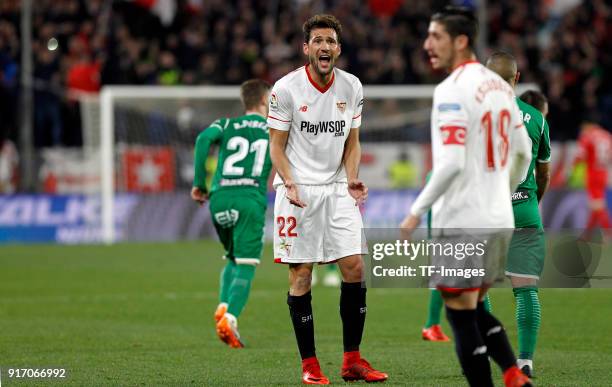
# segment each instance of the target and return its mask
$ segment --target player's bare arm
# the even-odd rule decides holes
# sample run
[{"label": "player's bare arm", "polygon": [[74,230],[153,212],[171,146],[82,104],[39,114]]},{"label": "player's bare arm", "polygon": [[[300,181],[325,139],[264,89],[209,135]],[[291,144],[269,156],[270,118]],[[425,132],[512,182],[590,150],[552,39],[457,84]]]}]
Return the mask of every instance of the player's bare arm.
[{"label": "player's bare arm", "polygon": [[343,164],[344,164],[347,176],[349,194],[356,200],[356,205],[360,205],[367,199],[368,193],[368,188],[362,181],[358,179],[358,172],[361,155],[361,148],[359,140],[359,128],[352,128],[346,141],[343,158]]},{"label": "player's bare arm", "polygon": [[297,187],[293,180],[290,169],[290,165],[286,155],[285,150],[289,135],[289,131],[283,131],[270,128],[270,156],[274,167],[282,179],[286,190],[286,196],[290,203],[298,207],[302,208],[306,207],[306,204],[300,200]]},{"label": "player's bare arm", "polygon": [[537,199],[539,203],[547,190],[549,186],[550,180],[550,163],[542,163],[538,162],[536,165],[536,171],[535,175],[537,187]]}]

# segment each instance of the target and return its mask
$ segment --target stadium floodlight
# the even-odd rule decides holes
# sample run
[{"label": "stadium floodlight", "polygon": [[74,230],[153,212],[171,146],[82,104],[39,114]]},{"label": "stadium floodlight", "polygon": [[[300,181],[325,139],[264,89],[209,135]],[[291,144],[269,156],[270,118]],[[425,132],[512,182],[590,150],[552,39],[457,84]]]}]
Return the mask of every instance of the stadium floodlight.
[{"label": "stadium floodlight", "polygon": [[[240,115],[239,86],[104,86],[97,102],[90,97],[81,99],[81,109],[83,117],[83,136],[86,147],[100,148],[101,200],[101,217],[102,241],[108,244],[126,238],[117,236],[115,202],[117,193],[139,192],[154,197],[170,190],[189,190],[192,171],[190,163],[195,138],[199,132],[217,118]],[[364,85],[364,95],[367,101],[363,124],[364,149],[368,147],[370,142],[399,144],[409,141],[427,142],[431,100],[436,85]],[[168,182],[150,163],[140,168],[141,175],[135,175],[129,170],[130,160],[152,158],[157,162],[165,162],[173,177]],[[517,95],[528,89],[539,89],[535,84],[520,84],[517,90]],[[158,186],[145,186],[155,179],[163,180]],[[138,224],[147,224],[146,219]],[[154,203],[150,209],[157,209]]]}]

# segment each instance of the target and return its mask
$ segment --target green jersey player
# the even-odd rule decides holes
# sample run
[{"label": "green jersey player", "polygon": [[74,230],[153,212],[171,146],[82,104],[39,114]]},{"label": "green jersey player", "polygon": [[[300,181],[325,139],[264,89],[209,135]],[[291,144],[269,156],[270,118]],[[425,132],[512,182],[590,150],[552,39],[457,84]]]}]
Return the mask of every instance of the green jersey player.
[{"label": "green jersey player", "polygon": [[[538,100],[541,111],[521,100],[517,99],[523,122],[532,143],[532,159],[523,181],[512,196],[516,230],[509,249],[505,273],[510,277],[516,302],[516,314],[519,343],[519,352],[518,365],[526,375],[531,376],[533,369],[533,357],[541,320],[541,312],[538,293],[537,282],[544,267],[545,247],[544,231],[538,205],[548,186],[550,178],[549,168],[550,156],[549,128],[543,113],[547,108],[544,97],[540,94]],[[519,76],[516,61],[511,55],[503,52],[496,52],[487,60],[487,67],[496,72],[514,86]]]},{"label": "green jersey player", "polygon": [[[241,100],[246,111],[245,115],[235,118],[224,118],[216,120],[198,136],[195,149],[195,176],[191,195],[192,199],[201,204],[210,199],[210,211],[217,234],[225,249],[226,264],[221,273],[220,286],[220,302],[215,313],[216,327],[219,338],[233,348],[243,347],[237,328],[237,319],[247,301],[255,269],[260,260],[263,247],[263,235],[267,202],[266,198],[267,182],[271,169],[271,162],[269,154],[269,137],[267,122],[269,85],[262,80],[248,80],[241,85]],[[214,144],[219,146],[218,164],[209,190],[206,186],[206,162],[210,147]]]}]

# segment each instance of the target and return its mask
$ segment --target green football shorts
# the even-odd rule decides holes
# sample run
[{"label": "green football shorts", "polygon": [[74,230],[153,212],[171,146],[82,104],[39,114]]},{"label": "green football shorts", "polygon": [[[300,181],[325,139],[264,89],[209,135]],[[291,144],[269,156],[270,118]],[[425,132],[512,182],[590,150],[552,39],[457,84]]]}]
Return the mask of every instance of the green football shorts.
[{"label": "green football shorts", "polygon": [[542,223],[537,198],[535,193],[527,191],[521,191],[522,195],[527,196],[527,200],[513,200],[513,210],[515,221],[515,228],[528,228],[541,227]]},{"label": "green football shorts", "polygon": [[531,228],[518,228],[514,231],[509,248],[505,274],[511,276],[527,278],[539,279],[544,267],[544,262],[546,250],[546,242],[543,228],[539,226]]},{"label": "green football shorts", "polygon": [[217,234],[226,251],[225,257],[234,260],[238,264],[259,264],[262,255],[265,220],[266,206],[261,200],[255,199],[253,193],[247,194],[226,191],[214,193],[211,197],[209,208]]}]

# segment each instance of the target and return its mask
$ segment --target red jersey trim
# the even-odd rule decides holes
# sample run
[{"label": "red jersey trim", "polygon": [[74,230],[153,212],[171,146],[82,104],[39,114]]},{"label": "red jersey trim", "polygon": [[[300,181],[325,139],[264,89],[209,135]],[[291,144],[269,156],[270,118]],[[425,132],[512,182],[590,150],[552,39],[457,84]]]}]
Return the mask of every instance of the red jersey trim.
[{"label": "red jersey trim", "polygon": [[288,123],[292,121],[283,120],[269,115],[268,118],[269,118],[279,121],[287,123]]},{"label": "red jersey trim", "polygon": [[360,117],[362,115],[360,114],[354,117],[352,117],[352,119],[356,119]]},{"label": "red jersey trim", "polygon": [[314,80],[311,76],[310,72],[308,70],[309,64],[308,64],[304,66],[307,76],[307,77],[310,82],[319,92],[324,93],[330,88],[333,83],[335,79],[335,71],[332,70],[332,75],[330,79],[327,84],[323,87],[319,86]]}]

